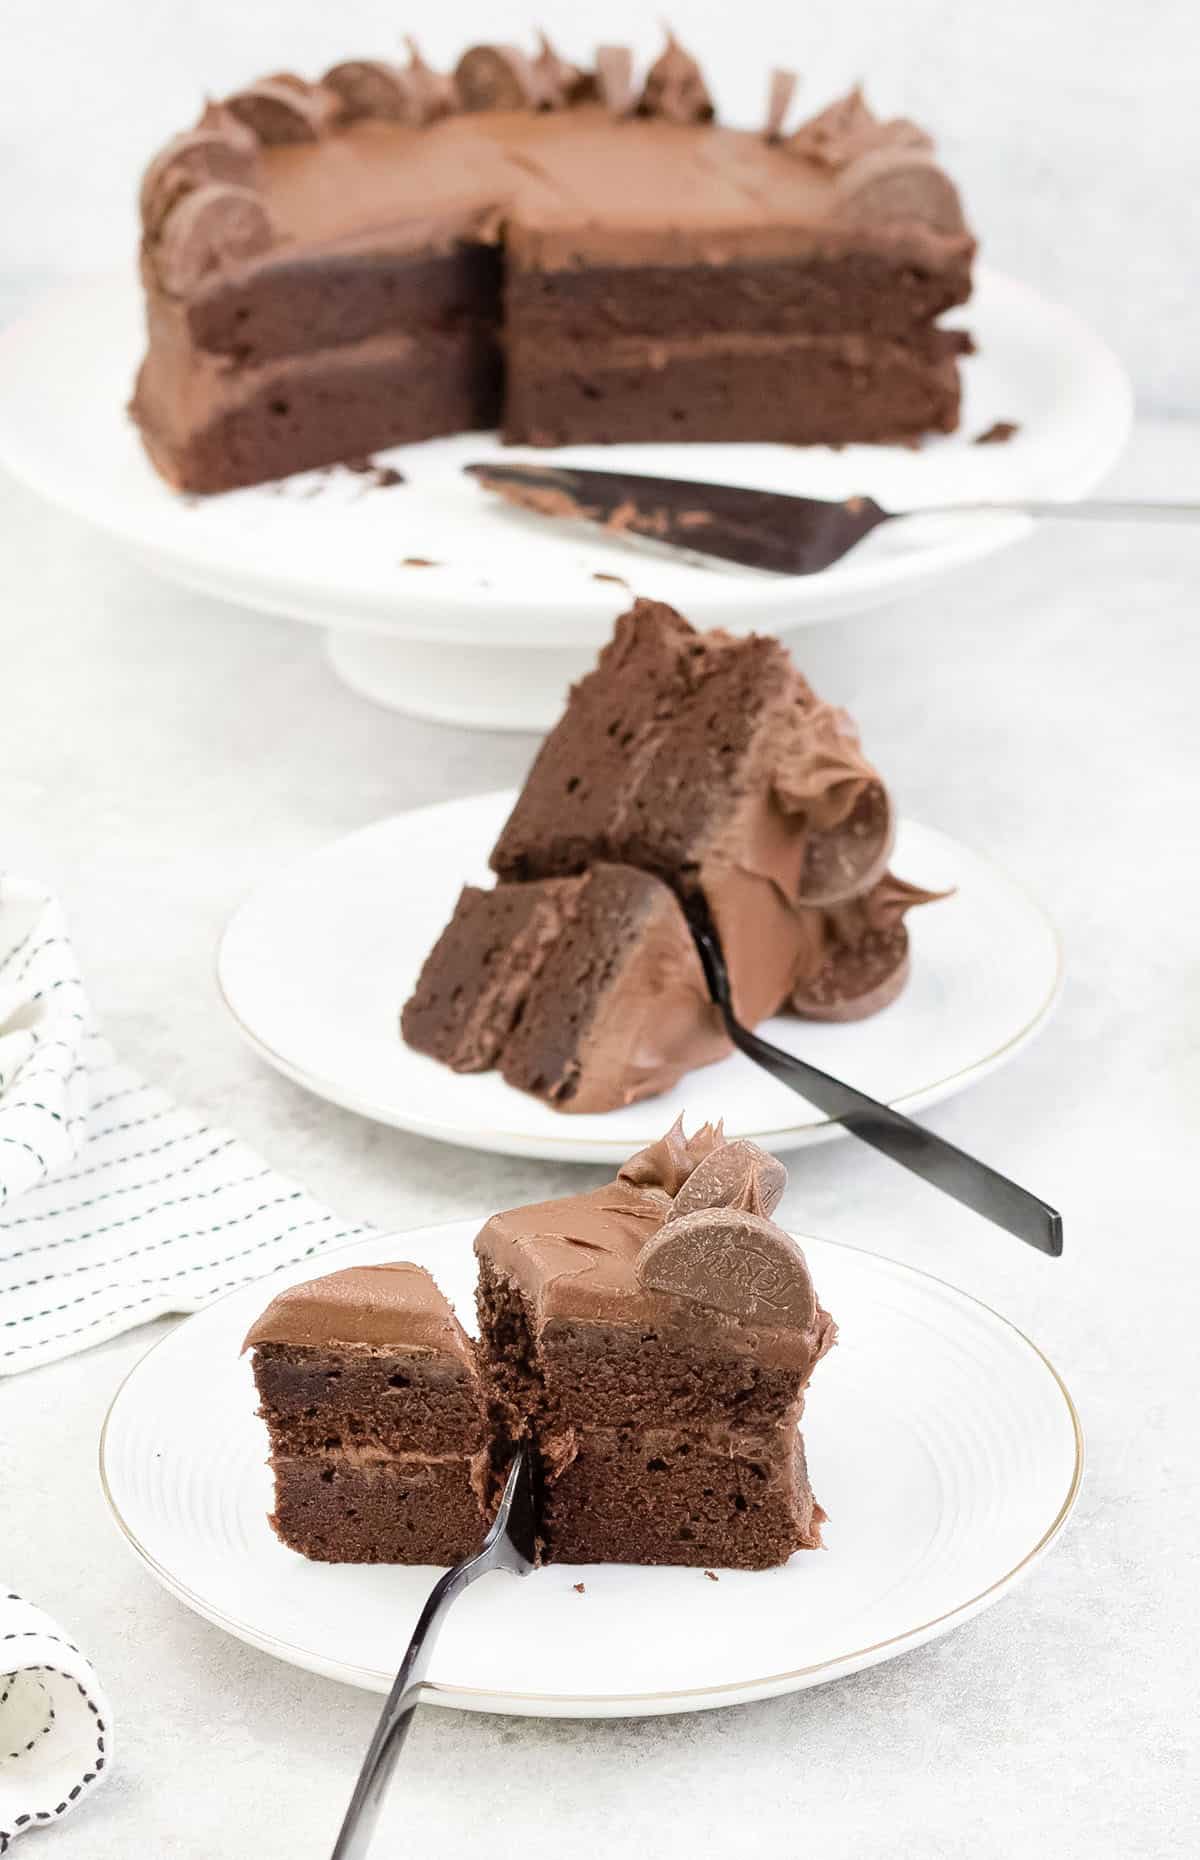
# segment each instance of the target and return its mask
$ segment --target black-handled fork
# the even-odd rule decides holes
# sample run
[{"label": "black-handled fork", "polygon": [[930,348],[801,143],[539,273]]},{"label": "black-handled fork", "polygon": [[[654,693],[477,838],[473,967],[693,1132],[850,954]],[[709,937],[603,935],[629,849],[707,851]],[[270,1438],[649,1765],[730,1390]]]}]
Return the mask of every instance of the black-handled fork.
[{"label": "black-handled fork", "polygon": [[496,1517],[478,1554],[442,1574],[426,1601],[387,1700],[361,1770],[331,1860],[366,1860],[389,1782],[412,1721],[440,1627],[451,1604],[476,1580],[496,1569],[520,1576],[528,1575],[536,1563],[536,1517],[532,1463],[529,1448],[521,1448],[513,1461]]},{"label": "black-handled fork", "polygon": [[745,1055],[863,1141],[977,1213],[1044,1253],[1057,1258],[1063,1250],[1062,1216],[1046,1202],[900,1112],[757,1036],[739,1021],[733,1011],[730,981],[721,943],[702,900],[689,898],[685,906],[711,997],[721,1013],[730,1039]]}]

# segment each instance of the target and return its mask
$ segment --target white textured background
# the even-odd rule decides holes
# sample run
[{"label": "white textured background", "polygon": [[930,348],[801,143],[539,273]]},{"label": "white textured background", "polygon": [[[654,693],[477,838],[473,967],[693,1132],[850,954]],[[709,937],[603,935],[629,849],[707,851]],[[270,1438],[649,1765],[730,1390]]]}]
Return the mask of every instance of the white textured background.
[{"label": "white textured background", "polygon": [[[729,120],[759,122],[768,63],[786,63],[804,74],[806,103],[814,108],[863,75],[879,108],[912,114],[935,130],[990,260],[1077,308],[1101,330],[1130,366],[1144,411],[1200,413],[1200,216],[1194,202],[1200,167],[1200,6],[1189,0],[776,0],[664,0],[679,33],[701,57]],[[433,61],[450,62],[471,39],[524,38],[537,20],[580,56],[598,40],[630,40],[648,57],[659,42],[652,9],[637,0],[607,0],[593,11],[574,0],[451,0],[407,10],[362,0],[3,0],[0,60],[0,255],[7,301],[15,308],[40,282],[119,265],[133,250],[135,177],[157,145],[195,115],[205,91],[221,92],[285,64],[313,76],[342,56],[395,54],[402,31],[412,26]]]}]

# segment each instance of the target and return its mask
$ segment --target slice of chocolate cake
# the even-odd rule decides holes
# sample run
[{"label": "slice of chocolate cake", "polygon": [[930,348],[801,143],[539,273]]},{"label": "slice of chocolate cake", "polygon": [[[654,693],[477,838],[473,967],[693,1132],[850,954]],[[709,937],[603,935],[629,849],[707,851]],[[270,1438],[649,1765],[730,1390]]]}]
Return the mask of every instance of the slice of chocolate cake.
[{"label": "slice of chocolate cake", "polygon": [[588,1193],[496,1215],[478,1236],[480,1328],[496,1426],[507,1442],[531,1441],[544,1474],[543,1533],[546,1559],[765,1568],[820,1542],[821,1511],[813,1499],[797,1428],[812,1368],[834,1341],[836,1327],[817,1301],[802,1253],[769,1218],[787,1178],[781,1165],[750,1143],[724,1143],[720,1131],[706,1126],[688,1143],[678,1125],[660,1142],[632,1159],[614,1182]]},{"label": "slice of chocolate cake", "polygon": [[886,874],[893,830],[891,803],[846,714],[819,700],[776,639],[697,632],[670,606],[641,599],[620,620],[596,667],[572,691],[562,719],[543,744],[490,860],[500,882],[491,893],[469,886],[429,958],[401,1018],[408,1044],[461,1071],[499,1067],[506,1080],[566,1112],[601,1112],[659,1092],[731,1050],[706,992],[684,912],[688,899],[702,897],[722,942],[739,1018],[751,1026],[787,1006],[810,1017],[848,1019],[878,1011],[899,993],[908,970],[904,911],[931,896]]},{"label": "slice of chocolate cake", "polygon": [[478,1549],[486,1527],[484,1500],[489,1455],[484,1399],[473,1347],[430,1274],[412,1264],[353,1267],[283,1291],[272,1302],[245,1338],[270,1442],[275,1485],[274,1529],[286,1545],[312,1559],[337,1562],[454,1563]]},{"label": "slice of chocolate cake", "polygon": [[507,1082],[542,1098],[556,1109],[593,1113],[660,1092],[690,1068],[705,1064],[731,1050],[718,1015],[710,1003],[699,960],[679,902],[663,882],[632,867],[599,863],[576,877],[464,890],[449,924],[431,953],[401,1019],[406,1043],[464,1072],[498,1068]]}]

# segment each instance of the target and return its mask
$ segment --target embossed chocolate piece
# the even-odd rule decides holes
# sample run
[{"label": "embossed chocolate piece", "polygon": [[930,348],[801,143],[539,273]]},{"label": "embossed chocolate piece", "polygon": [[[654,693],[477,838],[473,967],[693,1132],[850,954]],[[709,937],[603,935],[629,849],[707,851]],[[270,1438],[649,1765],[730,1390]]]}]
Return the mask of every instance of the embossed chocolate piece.
[{"label": "embossed chocolate piece", "polygon": [[909,938],[904,919],[909,909],[947,897],[950,893],[925,890],[887,872],[867,894],[827,909],[823,914],[824,959],[815,970],[796,980],[790,997],[793,1010],[807,1018],[840,1022],[852,1021],[879,1012],[899,995],[907,978],[909,966]]},{"label": "embossed chocolate piece", "polygon": [[782,137],[784,128],[798,85],[797,74],[791,70],[776,68],[770,73],[767,113],[763,136],[770,142],[778,142]]},{"label": "embossed chocolate piece", "polygon": [[799,720],[793,739],[779,757],[773,776],[773,792],[784,813],[802,815],[809,828],[798,895],[806,905],[831,904],[862,890],[884,873],[894,837],[893,810],[881,779],[862,753],[856,728],[846,711],[823,703]]},{"label": "embossed chocolate piece", "polygon": [[676,1193],[670,1222],[699,1210],[723,1207],[744,1208],[765,1216],[772,1214],[779,1203],[787,1183],[787,1170],[783,1164],[750,1140],[736,1139],[711,1150],[695,1167]]},{"label": "embossed chocolate piece", "polygon": [[885,147],[869,150],[847,166],[838,177],[839,218],[846,224],[863,227],[907,221],[918,222],[948,236],[965,232],[965,218],[956,188],[931,155],[914,146],[897,148]]},{"label": "embossed chocolate piece", "polygon": [[668,29],[666,47],[648,73],[638,108],[638,115],[663,118],[678,124],[710,123],[715,117],[715,108],[697,61],[683,49],[672,32]]},{"label": "embossed chocolate piece", "polygon": [[638,1281],[646,1288],[674,1294],[755,1324],[805,1331],[814,1323],[817,1303],[805,1259],[793,1241],[769,1219],[741,1209],[698,1210],[667,1222],[637,1257]]},{"label": "embossed chocolate piece", "polygon": [[273,235],[269,217],[259,195],[247,189],[220,183],[210,183],[195,189],[180,199],[164,221],[152,250],[154,268],[164,289],[173,295],[186,295],[226,264],[253,258],[270,247]]},{"label": "embossed chocolate piece", "polygon": [[400,67],[384,61],[354,60],[335,65],[322,77],[322,86],[336,97],[338,120],[345,123],[369,119],[415,123],[419,121],[417,101],[409,73]]},{"label": "embossed chocolate piece", "polygon": [[462,56],[455,70],[454,81],[463,108],[468,111],[536,109],[540,99],[539,81],[531,60],[517,47],[505,44],[486,44],[470,48]]},{"label": "embossed chocolate piece", "polygon": [[149,235],[156,232],[179,197],[206,182],[223,182],[238,186],[252,185],[255,169],[255,145],[252,137],[238,142],[216,129],[195,129],[172,138],[148,167],[142,183],[139,202],[143,228]]},{"label": "embossed chocolate piece", "polygon": [[634,66],[632,50],[627,46],[606,45],[596,48],[596,78],[601,99],[612,116],[622,118],[632,115],[635,103]]},{"label": "embossed chocolate piece", "polygon": [[294,80],[290,74],[279,74],[249,86],[226,99],[225,106],[234,117],[252,131],[262,146],[273,146],[314,142],[319,139],[324,108],[307,86],[300,88],[301,80]]}]

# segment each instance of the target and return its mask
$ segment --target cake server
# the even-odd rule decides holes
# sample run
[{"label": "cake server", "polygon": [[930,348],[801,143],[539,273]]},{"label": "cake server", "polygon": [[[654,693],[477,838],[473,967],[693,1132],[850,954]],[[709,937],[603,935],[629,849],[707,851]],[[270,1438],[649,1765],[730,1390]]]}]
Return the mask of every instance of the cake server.
[{"label": "cake server", "polygon": [[610,534],[783,575],[809,575],[831,567],[880,525],[907,517],[990,513],[1114,521],[1200,522],[1200,504],[1099,500],[1062,501],[1021,499],[960,503],[903,511],[891,511],[865,495],[834,501],[743,487],[571,467],[489,462],[466,465],[463,469],[486,489],[527,510],[550,517],[583,521],[603,527]]},{"label": "cake server", "polygon": [[683,901],[712,1000],[721,1012],[730,1040],[750,1059],[860,1139],[969,1208],[1045,1254],[1058,1258],[1063,1250],[1062,1216],[1043,1200],[898,1111],[757,1036],[739,1021],[733,1010],[729,976],[721,944],[703,900],[690,897]]},{"label": "cake server", "polygon": [[496,1517],[478,1554],[443,1573],[433,1588],[423,1608],[377,1726],[330,1860],[366,1860],[389,1782],[414,1717],[438,1634],[450,1605],[479,1578],[497,1569],[525,1577],[535,1566],[537,1553],[535,1496],[531,1455],[525,1447],[513,1459]]}]

